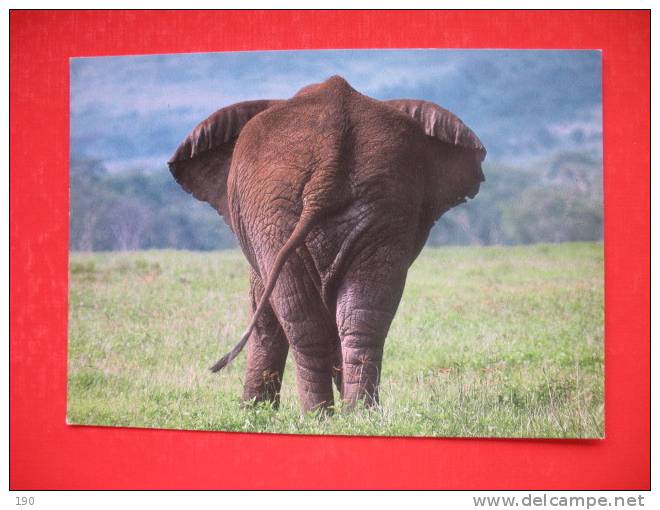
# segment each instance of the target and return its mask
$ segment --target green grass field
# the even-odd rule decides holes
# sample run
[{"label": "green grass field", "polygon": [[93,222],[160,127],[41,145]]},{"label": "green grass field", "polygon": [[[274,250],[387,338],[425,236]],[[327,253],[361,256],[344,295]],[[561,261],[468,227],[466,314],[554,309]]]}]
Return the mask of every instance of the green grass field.
[{"label": "green grass field", "polygon": [[265,406],[245,409],[240,406],[245,352],[220,374],[210,374],[208,367],[235,344],[248,322],[247,267],[240,251],[200,252],[153,251],[128,253],[72,254],[70,260],[68,421],[77,424],[286,433],[442,436],[561,437],[591,438],[604,436],[603,377],[603,256],[602,243],[510,247],[426,248],[409,272],[405,293],[386,342],[379,409],[338,412],[329,417],[300,416],[295,388],[294,365],[288,360],[279,412]]}]

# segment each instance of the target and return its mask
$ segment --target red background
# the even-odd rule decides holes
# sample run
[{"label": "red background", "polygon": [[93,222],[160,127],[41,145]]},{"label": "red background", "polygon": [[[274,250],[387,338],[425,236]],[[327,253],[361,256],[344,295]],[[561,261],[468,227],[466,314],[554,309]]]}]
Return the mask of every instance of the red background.
[{"label": "red background", "polygon": [[[649,12],[538,11],[346,12],[142,12],[13,11],[10,16],[10,166],[10,370],[10,485],[11,489],[166,488],[406,488],[483,489],[648,489],[650,485],[650,18]],[[66,406],[69,57],[106,55],[304,48],[579,48],[603,50],[606,313],[606,440],[598,441],[379,438],[292,436],[66,426]]]}]

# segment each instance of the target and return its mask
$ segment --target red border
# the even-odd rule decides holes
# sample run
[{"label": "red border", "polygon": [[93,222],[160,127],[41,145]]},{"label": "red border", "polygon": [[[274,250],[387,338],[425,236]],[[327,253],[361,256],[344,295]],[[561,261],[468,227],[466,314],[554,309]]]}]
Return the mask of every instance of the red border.
[{"label": "red border", "polygon": [[[15,11],[10,14],[11,103],[10,246],[11,275],[10,396],[10,488],[15,489],[106,488],[256,488],[649,489],[650,478],[650,13],[645,11],[314,12]],[[65,425],[66,369],[68,169],[68,58],[78,56],[277,49],[374,48],[578,48],[603,49],[606,219],[606,440],[598,441],[495,440],[323,437],[72,427]]]}]

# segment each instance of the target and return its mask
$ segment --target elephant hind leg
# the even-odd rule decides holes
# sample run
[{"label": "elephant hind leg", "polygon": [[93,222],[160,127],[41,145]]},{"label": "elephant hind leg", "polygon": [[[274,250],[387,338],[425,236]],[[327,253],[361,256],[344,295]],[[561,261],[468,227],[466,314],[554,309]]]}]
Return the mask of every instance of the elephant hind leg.
[{"label": "elephant hind leg", "polygon": [[[271,402],[275,408],[279,407],[280,393],[284,369],[289,347],[287,339],[270,305],[268,305],[262,312],[249,339],[243,398],[247,402]],[[253,314],[263,293],[263,284],[258,274],[251,268],[250,273],[250,295],[251,311]]]},{"label": "elephant hind leg", "polygon": [[401,297],[405,280],[405,268],[398,271],[394,267],[387,277],[383,275],[377,278],[369,277],[350,278],[340,291],[337,304],[337,322],[342,352],[342,400],[349,409],[355,406],[359,401],[363,401],[366,406],[370,407],[379,404],[379,390],[384,342]]},{"label": "elephant hind leg", "polygon": [[333,370],[336,360],[337,345],[339,341],[335,321],[324,306],[314,283],[302,266],[302,262],[297,254],[293,254],[290,260],[281,273],[271,299],[274,310],[289,342],[295,362],[298,393],[302,412],[330,409],[335,405],[332,385]]},{"label": "elephant hind leg", "polygon": [[391,319],[388,313],[355,308],[350,310],[342,310],[342,319],[340,323],[340,335],[342,339],[342,385],[341,394],[345,405],[351,408],[359,401],[363,401],[369,407],[379,403],[379,388],[384,342],[387,330]]},{"label": "elephant hind leg", "polygon": [[341,395],[342,387],[342,358],[341,345],[339,341],[337,343],[334,360],[332,368],[332,374],[334,383],[337,390]]}]

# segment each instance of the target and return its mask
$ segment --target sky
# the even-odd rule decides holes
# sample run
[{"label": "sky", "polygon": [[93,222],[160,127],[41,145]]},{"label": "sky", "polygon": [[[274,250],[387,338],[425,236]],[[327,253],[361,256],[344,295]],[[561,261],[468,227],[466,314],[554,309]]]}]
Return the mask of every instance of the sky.
[{"label": "sky", "polygon": [[71,86],[71,157],[99,159],[110,171],[163,169],[181,141],[201,121],[218,109],[242,100],[290,98],[303,86],[323,81],[334,74],[342,75],[359,92],[378,99],[413,98],[435,102],[459,116],[480,138],[488,150],[488,161],[521,165],[560,151],[586,151],[598,158],[602,153],[602,115],[601,56],[600,51],[500,50],[324,50],[304,51],[236,52],[81,58],[70,60]]}]

